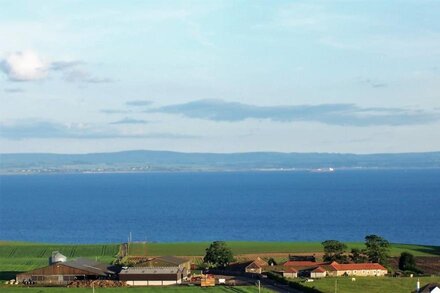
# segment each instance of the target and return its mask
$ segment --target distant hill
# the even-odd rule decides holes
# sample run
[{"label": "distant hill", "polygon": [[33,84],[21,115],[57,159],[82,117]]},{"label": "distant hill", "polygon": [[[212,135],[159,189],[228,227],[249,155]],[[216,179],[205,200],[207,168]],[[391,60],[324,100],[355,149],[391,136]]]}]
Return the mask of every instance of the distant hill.
[{"label": "distant hill", "polygon": [[64,172],[115,172],[138,171],[204,171],[277,170],[288,169],[309,170],[323,168],[440,168],[440,152],[387,154],[370,154],[364,155],[328,153],[293,153],[259,152],[221,154],[215,153],[186,153],[163,151],[122,151],[124,152],[81,154],[54,154],[38,153],[16,154],[0,154],[0,173]]}]

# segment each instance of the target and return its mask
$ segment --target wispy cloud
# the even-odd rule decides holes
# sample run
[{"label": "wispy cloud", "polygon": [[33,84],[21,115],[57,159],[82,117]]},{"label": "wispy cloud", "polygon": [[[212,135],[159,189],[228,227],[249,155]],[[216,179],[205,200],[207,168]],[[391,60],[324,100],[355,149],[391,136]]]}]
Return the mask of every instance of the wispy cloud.
[{"label": "wispy cloud", "polygon": [[113,80],[109,78],[96,77],[83,67],[87,64],[85,62],[80,60],[68,61],[62,61],[62,60],[50,62],[35,52],[29,50],[27,51],[19,51],[8,54],[0,61],[0,70],[7,76],[10,81],[14,81],[27,82],[45,79],[51,72],[53,73],[57,72],[60,73],[64,80],[68,82],[97,83],[106,83],[113,82]]},{"label": "wispy cloud", "polygon": [[175,114],[179,114],[191,118],[219,121],[230,121],[228,122],[241,121],[247,119],[266,119],[281,122],[288,122],[303,121],[318,122],[331,125],[368,126],[381,125],[403,125],[424,124],[440,120],[440,112],[429,112],[421,110],[411,110],[407,109],[375,107],[365,108],[357,106],[353,104],[334,104],[283,106],[260,106],[244,104],[236,102],[228,102],[220,100],[198,100],[191,102],[165,106],[158,108],[145,111],[148,112],[157,112]]},{"label": "wispy cloud", "polygon": [[24,89],[20,88],[6,88],[5,87],[4,92],[13,94],[17,93],[21,93],[24,92]]},{"label": "wispy cloud", "polygon": [[126,104],[128,106],[132,106],[136,107],[141,106],[147,106],[152,104],[152,101],[144,100],[133,100],[131,101],[127,101]]},{"label": "wispy cloud", "polygon": [[113,80],[109,78],[102,78],[94,76],[90,73],[89,72],[82,69],[75,69],[77,68],[64,72],[64,79],[69,82],[93,83],[97,84],[98,83],[109,83],[113,82]]},{"label": "wispy cloud", "polygon": [[106,114],[120,114],[129,113],[132,111],[120,109],[101,109],[100,112]]},{"label": "wispy cloud", "polygon": [[135,119],[126,117],[126,118],[116,121],[109,123],[112,124],[146,124],[150,122],[148,121],[139,119]]},{"label": "wispy cloud", "polygon": [[388,87],[388,84],[384,82],[376,80],[373,80],[368,78],[366,79],[362,79],[358,80],[361,81],[359,82],[373,88],[381,88]]},{"label": "wispy cloud", "polygon": [[196,136],[184,134],[164,133],[142,131],[132,132],[122,132],[113,128],[109,129],[96,127],[79,123],[80,124],[64,124],[50,121],[32,120],[27,120],[3,122],[0,123],[0,137],[13,140],[28,139],[32,138],[37,139],[67,138],[70,139],[110,139],[114,138],[133,139],[188,139],[196,138]]},{"label": "wispy cloud", "polygon": [[57,71],[61,71],[69,69],[82,65],[86,64],[85,63],[84,61],[77,60],[75,61],[56,61],[51,63],[50,68],[52,70]]}]

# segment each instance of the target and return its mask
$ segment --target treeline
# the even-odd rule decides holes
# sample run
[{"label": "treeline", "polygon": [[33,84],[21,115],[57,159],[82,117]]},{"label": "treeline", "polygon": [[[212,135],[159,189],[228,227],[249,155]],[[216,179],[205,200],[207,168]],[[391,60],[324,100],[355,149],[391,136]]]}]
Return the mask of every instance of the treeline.
[{"label": "treeline", "polygon": [[347,251],[347,245],[337,240],[327,240],[322,243],[324,250],[323,260],[327,262],[335,261],[339,263],[347,263],[351,262],[358,263],[372,262],[381,264],[387,267],[389,255],[390,244],[387,240],[377,235],[367,235],[365,238],[365,248],[361,249],[357,248],[352,248],[349,254]]},{"label": "treeline", "polygon": [[[373,234],[365,236],[365,248],[352,248],[350,252],[347,251],[348,249],[347,245],[337,240],[327,240],[322,243],[324,250],[323,260],[327,262],[335,261],[339,263],[363,263],[367,262],[378,263],[388,268],[389,268],[390,248],[390,243],[382,237]],[[399,270],[406,272],[411,272],[420,274],[422,271],[416,267],[415,257],[410,252],[402,252],[399,258]]]}]

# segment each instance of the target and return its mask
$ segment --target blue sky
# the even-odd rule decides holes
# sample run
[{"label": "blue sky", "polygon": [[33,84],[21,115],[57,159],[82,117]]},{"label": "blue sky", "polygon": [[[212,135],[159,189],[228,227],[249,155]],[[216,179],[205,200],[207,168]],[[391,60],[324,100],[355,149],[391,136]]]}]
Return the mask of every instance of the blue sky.
[{"label": "blue sky", "polygon": [[69,153],[102,152],[137,149],[172,150],[190,152],[235,152],[258,151],[309,152],[341,152],[362,153],[440,151],[440,38],[439,1],[410,0],[388,1],[129,1],[60,1],[2,1],[0,12],[0,152],[46,152]]}]

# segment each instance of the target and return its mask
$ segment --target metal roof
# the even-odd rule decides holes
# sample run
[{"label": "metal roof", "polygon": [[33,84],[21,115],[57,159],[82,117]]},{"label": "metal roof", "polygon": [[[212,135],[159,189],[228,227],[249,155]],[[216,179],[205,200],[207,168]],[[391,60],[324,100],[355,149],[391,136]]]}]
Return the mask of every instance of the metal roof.
[{"label": "metal roof", "polygon": [[115,273],[109,270],[108,269],[108,265],[84,258],[80,258],[78,259],[61,263],[61,265],[64,265],[69,267],[87,271],[97,275],[101,275],[104,276],[108,274]]},{"label": "metal roof", "polygon": [[177,267],[132,267],[125,269],[121,270],[120,274],[124,275],[129,274],[177,274],[181,269]]}]

